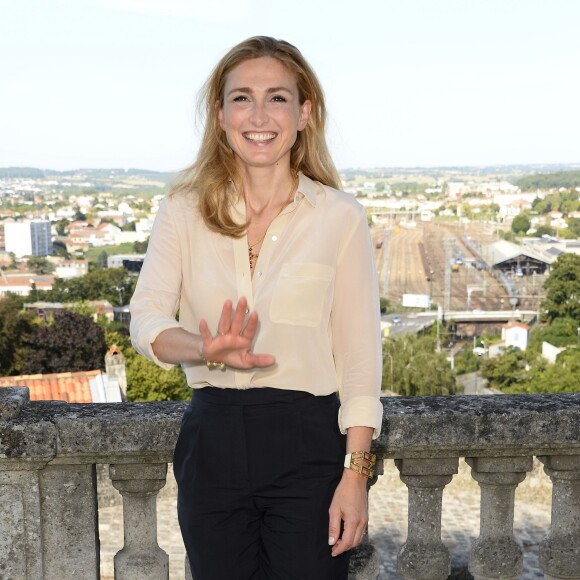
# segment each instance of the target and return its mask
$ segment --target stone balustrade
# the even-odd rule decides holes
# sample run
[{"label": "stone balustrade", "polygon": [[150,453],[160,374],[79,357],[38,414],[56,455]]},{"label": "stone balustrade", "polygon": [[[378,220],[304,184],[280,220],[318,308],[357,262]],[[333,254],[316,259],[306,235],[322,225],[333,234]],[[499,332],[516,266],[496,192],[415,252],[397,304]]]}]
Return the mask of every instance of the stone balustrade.
[{"label": "stone balustrade", "polygon": [[[0,393],[0,578],[26,580],[74,578],[99,579],[99,550],[97,497],[95,464],[108,464],[112,484],[122,494],[124,513],[124,545],[115,558],[115,579],[162,580],[168,578],[168,558],[157,542],[155,496],[163,486],[185,403],[68,404],[59,402],[30,402],[25,388],[1,388]],[[552,522],[540,550],[541,566],[547,579],[580,579],[580,394],[512,396],[384,398],[383,430],[373,449],[380,457],[393,459],[409,491],[408,536],[398,555],[398,570],[403,579],[424,580],[446,579],[450,570],[449,552],[441,540],[441,500],[444,489],[457,471],[459,457],[465,457],[481,490],[481,513],[480,534],[471,547],[468,567],[476,580],[517,578],[522,568],[522,551],[513,538],[514,491],[531,467],[532,457],[539,457],[553,483]],[[377,554],[367,539],[352,558],[351,578],[358,580],[377,579],[378,572]]]}]

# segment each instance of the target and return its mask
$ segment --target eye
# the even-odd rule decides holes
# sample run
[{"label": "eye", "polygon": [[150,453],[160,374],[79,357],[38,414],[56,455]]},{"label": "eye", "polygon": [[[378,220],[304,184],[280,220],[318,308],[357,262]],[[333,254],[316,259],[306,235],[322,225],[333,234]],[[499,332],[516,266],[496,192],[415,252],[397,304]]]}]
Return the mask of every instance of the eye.
[{"label": "eye", "polygon": [[272,98],[273,101],[276,102],[284,103],[288,101],[287,100],[284,96],[280,95],[274,95]]},{"label": "eye", "polygon": [[247,96],[243,95],[239,95],[233,98],[233,102],[243,102],[248,101],[248,100]]}]

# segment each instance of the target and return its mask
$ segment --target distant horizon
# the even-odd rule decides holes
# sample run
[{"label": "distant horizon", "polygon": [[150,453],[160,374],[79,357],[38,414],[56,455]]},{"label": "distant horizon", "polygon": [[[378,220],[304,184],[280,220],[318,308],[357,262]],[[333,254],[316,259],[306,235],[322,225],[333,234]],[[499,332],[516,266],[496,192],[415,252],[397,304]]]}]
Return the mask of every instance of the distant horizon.
[{"label": "distant horizon", "polygon": [[[476,164],[419,165],[385,165],[363,166],[337,167],[339,172],[353,171],[394,170],[400,169],[411,170],[431,170],[474,169],[534,167],[543,168],[558,168],[563,171],[573,171],[576,169],[580,170],[580,161],[575,162],[558,162],[502,163]],[[146,167],[98,166],[69,167],[64,169],[59,169],[52,167],[44,167],[32,165],[10,165],[6,166],[0,166],[0,171],[13,170],[34,170],[61,173],[87,171],[116,171],[125,172],[132,171],[150,173],[177,173],[183,169],[170,170],[158,169],[153,169]]]}]

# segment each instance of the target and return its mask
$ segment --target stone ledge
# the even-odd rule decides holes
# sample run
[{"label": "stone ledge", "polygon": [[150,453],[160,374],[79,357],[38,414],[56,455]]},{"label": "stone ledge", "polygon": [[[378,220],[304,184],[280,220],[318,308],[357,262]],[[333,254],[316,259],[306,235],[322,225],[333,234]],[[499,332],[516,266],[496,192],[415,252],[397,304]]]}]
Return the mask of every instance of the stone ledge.
[{"label": "stone ledge", "polygon": [[19,415],[23,407],[29,404],[30,400],[28,387],[2,387],[0,395],[0,420],[3,421],[13,419]]},{"label": "stone ledge", "polygon": [[408,457],[507,456],[569,454],[580,454],[580,393],[556,394],[432,397],[396,397],[382,398],[384,411],[381,435],[373,445],[373,451],[385,457]]}]

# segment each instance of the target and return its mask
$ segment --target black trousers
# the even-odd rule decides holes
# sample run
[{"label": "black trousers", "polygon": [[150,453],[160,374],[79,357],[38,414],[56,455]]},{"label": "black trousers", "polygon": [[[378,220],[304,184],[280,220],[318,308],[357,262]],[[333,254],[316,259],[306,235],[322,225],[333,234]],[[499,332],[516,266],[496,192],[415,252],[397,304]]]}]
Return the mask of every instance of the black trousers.
[{"label": "black trousers", "polygon": [[307,393],[268,388],[241,390],[208,387],[194,390],[191,404],[185,413],[174,456],[174,470],[178,486],[178,517],[194,580],[347,580],[349,552],[333,558],[328,543],[329,508],[334,491],[342,475],[346,438],[340,433],[337,423],[338,401],[336,395],[317,397]]}]

